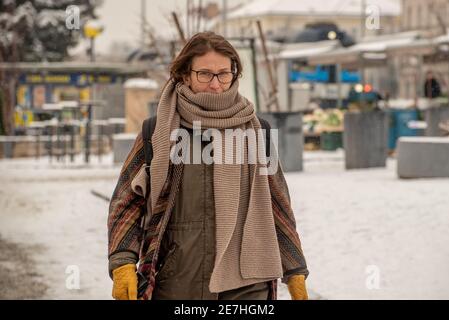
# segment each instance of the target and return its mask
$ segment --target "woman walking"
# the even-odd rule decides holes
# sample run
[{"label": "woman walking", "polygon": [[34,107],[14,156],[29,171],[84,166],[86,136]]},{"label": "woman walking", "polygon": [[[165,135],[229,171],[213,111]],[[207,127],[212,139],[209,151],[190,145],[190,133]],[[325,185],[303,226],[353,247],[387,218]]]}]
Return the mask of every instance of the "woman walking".
[{"label": "woman walking", "polygon": [[[139,134],[124,164],[110,204],[108,223],[109,249],[109,269],[113,282],[113,298],[118,299],[217,299],[222,300],[277,299],[277,279],[287,284],[293,299],[308,299],[305,283],[308,272],[290,203],[289,193],[280,165],[274,174],[261,174],[268,164],[249,161],[253,150],[267,150],[266,140],[258,138],[243,144],[243,148],[236,148],[244,161],[218,161],[211,163],[203,157],[195,162],[195,149],[201,155],[208,154],[215,160],[229,159],[224,132],[228,129],[257,130],[268,127],[266,122],[256,116],[253,104],[239,94],[238,89],[242,67],[239,56],[233,46],[221,36],[211,32],[194,34],[171,65],[169,80],[163,89],[151,132],[143,131],[150,136],[149,142]],[[212,133],[212,149],[203,141],[194,138],[199,123],[201,134]],[[182,163],[173,160],[179,150],[173,148],[181,139],[184,143]],[[145,164],[145,144],[150,144],[152,149],[151,165]],[[173,132],[187,132],[173,142]]]}]

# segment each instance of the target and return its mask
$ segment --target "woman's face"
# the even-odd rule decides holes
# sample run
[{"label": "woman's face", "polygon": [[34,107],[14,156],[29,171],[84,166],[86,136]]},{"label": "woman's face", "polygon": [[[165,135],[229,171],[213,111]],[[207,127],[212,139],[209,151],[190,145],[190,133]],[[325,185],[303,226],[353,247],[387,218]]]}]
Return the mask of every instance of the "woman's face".
[{"label": "woman's face", "polygon": [[[231,60],[230,58],[215,51],[211,51],[201,56],[197,56],[193,58],[191,70],[189,74],[184,77],[184,84],[188,85],[194,93],[202,92],[217,93],[221,93],[229,89],[232,83],[232,80],[228,83],[222,83],[223,82],[227,82],[229,76],[231,71]],[[210,82],[204,82],[207,77],[207,73],[222,74],[221,76],[222,82],[218,81],[218,76],[214,76]]]}]

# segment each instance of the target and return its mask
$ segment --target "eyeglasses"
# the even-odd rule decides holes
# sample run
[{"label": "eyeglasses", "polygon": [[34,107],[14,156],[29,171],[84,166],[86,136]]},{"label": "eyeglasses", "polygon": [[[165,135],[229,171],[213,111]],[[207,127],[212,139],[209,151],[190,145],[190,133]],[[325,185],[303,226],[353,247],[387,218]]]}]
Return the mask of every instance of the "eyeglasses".
[{"label": "eyeglasses", "polygon": [[215,76],[217,76],[218,81],[223,84],[227,84],[231,82],[234,78],[234,73],[232,72],[226,72],[214,73],[206,71],[204,71],[190,70],[196,73],[198,82],[203,83],[208,83],[212,81]]}]

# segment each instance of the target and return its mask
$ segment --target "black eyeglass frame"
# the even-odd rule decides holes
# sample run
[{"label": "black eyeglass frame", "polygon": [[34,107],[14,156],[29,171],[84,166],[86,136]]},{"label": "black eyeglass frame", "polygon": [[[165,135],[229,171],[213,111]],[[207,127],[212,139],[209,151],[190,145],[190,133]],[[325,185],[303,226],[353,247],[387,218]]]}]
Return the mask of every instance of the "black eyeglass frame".
[{"label": "black eyeglass frame", "polygon": [[[225,72],[215,73],[208,71],[199,70],[195,70],[191,69],[191,71],[196,73],[196,75],[198,82],[203,83],[211,83],[209,82],[213,81],[214,77],[217,77],[217,80],[222,84],[228,84],[235,80],[235,73],[233,72]],[[211,79],[209,81],[205,82],[199,80],[198,73],[201,72],[208,73],[213,75]],[[220,74],[225,74],[223,73],[230,74],[228,73],[232,74],[232,79],[228,82],[222,82],[219,77]]]}]

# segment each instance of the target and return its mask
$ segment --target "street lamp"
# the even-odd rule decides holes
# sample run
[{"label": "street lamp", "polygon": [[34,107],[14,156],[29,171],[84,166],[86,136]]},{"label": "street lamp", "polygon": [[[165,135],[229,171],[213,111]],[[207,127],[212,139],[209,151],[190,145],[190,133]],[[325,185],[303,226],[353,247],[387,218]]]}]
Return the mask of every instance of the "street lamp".
[{"label": "street lamp", "polygon": [[91,20],[86,22],[83,29],[84,33],[84,36],[89,39],[90,39],[90,52],[91,62],[94,62],[95,60],[94,45],[94,41],[97,36],[104,30],[104,28],[98,20]]}]

